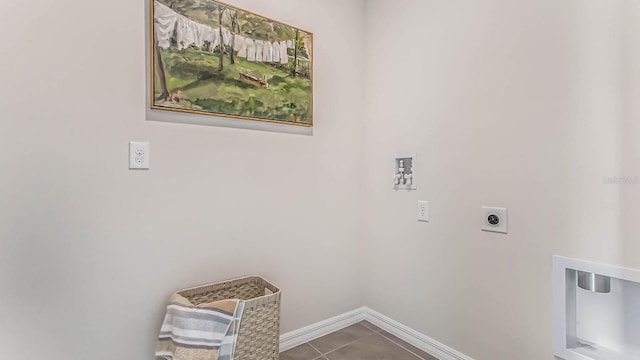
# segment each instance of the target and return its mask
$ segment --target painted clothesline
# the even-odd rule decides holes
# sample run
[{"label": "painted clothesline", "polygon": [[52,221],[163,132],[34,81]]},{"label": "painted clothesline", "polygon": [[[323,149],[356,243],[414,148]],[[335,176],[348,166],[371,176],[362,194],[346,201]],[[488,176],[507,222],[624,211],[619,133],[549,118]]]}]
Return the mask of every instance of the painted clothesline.
[{"label": "painted clothesline", "polygon": [[176,12],[167,6],[155,1],[154,2],[155,35],[158,45],[165,50],[170,47],[170,40],[175,30],[178,49],[182,50],[194,45],[201,47],[208,41],[211,45],[211,51],[221,43],[228,47],[235,37],[233,50],[238,52],[237,56],[253,62],[260,62],[279,63],[285,65],[290,61],[287,50],[294,47],[294,41],[290,40],[273,42],[254,39],[235,34],[225,27],[215,28],[196,22]]}]

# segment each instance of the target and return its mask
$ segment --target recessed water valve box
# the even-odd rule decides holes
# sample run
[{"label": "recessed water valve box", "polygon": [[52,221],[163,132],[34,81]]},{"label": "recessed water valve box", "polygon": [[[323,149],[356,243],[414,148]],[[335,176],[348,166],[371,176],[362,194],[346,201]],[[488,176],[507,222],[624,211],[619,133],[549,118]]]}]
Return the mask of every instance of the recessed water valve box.
[{"label": "recessed water valve box", "polygon": [[399,155],[394,158],[394,162],[393,189],[417,190],[416,181],[416,174],[415,170],[416,160],[416,154],[407,154],[405,155]]}]

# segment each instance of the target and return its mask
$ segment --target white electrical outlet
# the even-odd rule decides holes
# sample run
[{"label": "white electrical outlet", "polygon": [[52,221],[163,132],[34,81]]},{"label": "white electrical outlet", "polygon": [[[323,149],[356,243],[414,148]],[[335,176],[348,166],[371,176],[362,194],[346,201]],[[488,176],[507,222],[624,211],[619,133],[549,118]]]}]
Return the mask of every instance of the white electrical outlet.
[{"label": "white electrical outlet", "polygon": [[142,169],[144,170],[149,169],[150,160],[149,143],[137,142],[130,142],[129,147],[129,169]]},{"label": "white electrical outlet", "polygon": [[505,208],[485,207],[481,207],[481,218],[482,224],[481,229],[485,231],[501,233],[508,233],[508,226],[507,209]]},{"label": "white electrical outlet", "polygon": [[427,201],[418,201],[417,216],[417,220],[419,221],[428,222],[429,220],[429,202]]}]

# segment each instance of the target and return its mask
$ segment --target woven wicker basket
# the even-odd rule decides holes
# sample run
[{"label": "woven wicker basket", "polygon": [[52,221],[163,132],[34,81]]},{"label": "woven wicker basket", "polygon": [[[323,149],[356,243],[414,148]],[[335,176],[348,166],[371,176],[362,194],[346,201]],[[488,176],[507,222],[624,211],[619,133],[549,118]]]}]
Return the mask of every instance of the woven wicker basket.
[{"label": "woven wicker basket", "polygon": [[240,299],[246,301],[236,344],[234,360],[279,360],[280,308],[280,300],[281,294],[280,289],[259,276],[251,276],[178,291],[178,293],[188,299],[192,304],[196,305],[228,299]]}]

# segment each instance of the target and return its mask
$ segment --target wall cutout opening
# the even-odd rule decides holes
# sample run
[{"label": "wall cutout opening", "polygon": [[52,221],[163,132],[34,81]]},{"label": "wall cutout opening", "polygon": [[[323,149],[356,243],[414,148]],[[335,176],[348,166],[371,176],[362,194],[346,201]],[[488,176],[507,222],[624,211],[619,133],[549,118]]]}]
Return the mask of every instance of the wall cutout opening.
[{"label": "wall cutout opening", "polygon": [[553,256],[554,339],[554,355],[564,360],[623,360],[640,359],[640,270],[630,269],[563,257]]}]

